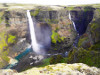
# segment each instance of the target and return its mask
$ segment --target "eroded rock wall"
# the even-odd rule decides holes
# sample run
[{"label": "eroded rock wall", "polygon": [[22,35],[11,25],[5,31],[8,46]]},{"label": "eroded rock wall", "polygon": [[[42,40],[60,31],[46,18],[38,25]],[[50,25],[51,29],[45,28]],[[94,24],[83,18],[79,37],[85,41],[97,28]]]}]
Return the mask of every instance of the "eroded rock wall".
[{"label": "eroded rock wall", "polygon": [[[30,11],[31,13],[32,18],[35,19],[36,23],[36,25],[40,26],[40,30],[42,28],[44,30],[46,29],[42,27],[47,27],[47,32],[48,30],[51,31],[46,33],[46,34],[50,34],[48,35],[51,40],[51,48],[49,49],[49,53],[64,53],[65,51],[69,51],[71,46],[73,46],[73,43],[75,39],[77,33],[76,32],[73,25],[71,20],[69,19],[69,10],[65,9],[67,8],[62,8],[64,9],[56,10],[48,10],[34,9]],[[9,52],[9,56],[14,57],[16,56],[25,50],[26,47],[28,47],[31,40],[30,39],[30,35],[29,31],[28,22],[26,11],[27,10],[22,9],[10,10],[5,9],[1,9],[0,12],[0,35],[2,32],[6,33],[5,35],[9,34],[13,36],[13,39],[12,36],[9,44],[7,41],[8,37],[5,41],[7,45],[7,50],[9,47],[10,54]],[[70,10],[71,11],[72,19],[75,23],[79,33],[82,35],[87,36],[89,39],[87,43],[87,41],[83,43],[79,43],[79,46],[85,44],[91,45],[91,43],[95,43],[99,41],[99,20],[100,16],[99,13],[99,9],[96,9],[93,15],[93,11],[91,10],[87,10],[83,9],[80,7],[81,8],[76,8],[72,10]],[[46,37],[45,34],[41,35],[44,37]],[[41,31],[41,33],[44,33],[44,32],[45,31]],[[13,42],[11,42],[12,40],[16,40]],[[86,30],[86,34],[85,32],[84,30]],[[85,37],[86,39],[84,40],[87,40],[87,38]],[[5,44],[4,46],[3,48],[5,48]],[[41,40],[46,40],[44,39],[43,39]],[[37,29],[36,32],[38,31]],[[36,35],[38,34],[37,32]],[[39,43],[39,38],[38,41]],[[91,21],[92,19],[92,23]],[[2,40],[1,38],[0,40]],[[5,49],[1,49],[3,50]],[[38,39],[38,36],[37,37]]]},{"label": "eroded rock wall", "polygon": [[68,17],[69,11],[65,9],[59,10],[44,10],[38,9],[36,10],[31,10],[31,14],[33,18],[34,17],[36,20],[38,24],[42,22],[45,23],[46,23],[50,26],[52,31],[50,32],[52,32],[51,35],[51,50],[54,50],[56,52],[62,52],[67,51],[64,49],[69,47],[73,44],[73,40],[75,39],[76,32],[73,27],[72,23],[69,19],[69,15]]}]

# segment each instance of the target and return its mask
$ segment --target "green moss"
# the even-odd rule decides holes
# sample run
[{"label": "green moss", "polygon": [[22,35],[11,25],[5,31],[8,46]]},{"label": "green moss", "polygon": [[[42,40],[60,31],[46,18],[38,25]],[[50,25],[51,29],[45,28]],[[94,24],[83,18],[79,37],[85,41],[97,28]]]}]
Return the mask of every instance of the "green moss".
[{"label": "green moss", "polygon": [[9,39],[8,37],[8,43],[14,43],[16,38],[16,36],[10,35],[8,35]]},{"label": "green moss", "polygon": [[51,24],[49,25],[54,24],[56,24],[60,21],[57,19],[44,19],[46,23]]},{"label": "green moss", "polygon": [[10,44],[15,42],[15,36],[8,34],[8,37],[7,34],[5,32],[1,32],[3,33],[0,33],[0,58],[1,58],[0,62],[1,64],[2,62],[2,66],[0,63],[0,69],[1,68],[8,64],[9,60],[8,56],[9,50],[9,42]]},{"label": "green moss", "polygon": [[75,7],[66,7],[67,10],[74,10]]},{"label": "green moss", "polygon": [[75,50],[69,52],[68,57],[68,61],[67,62],[69,63],[73,62],[74,56],[75,52],[76,54],[77,49],[73,49]]},{"label": "green moss", "polygon": [[49,63],[50,58],[47,58],[42,61],[44,63],[40,65],[37,66],[39,67],[43,67],[49,65],[50,65],[50,61]]},{"label": "green moss", "polygon": [[63,63],[65,62],[65,59],[60,55],[54,55],[53,57],[52,55],[49,61],[51,65],[52,64]]},{"label": "green moss", "polygon": [[78,42],[78,47],[81,47],[84,41],[88,40],[88,37],[83,37],[85,38],[80,38]]},{"label": "green moss", "polygon": [[70,62],[77,63],[82,63],[86,64],[90,66],[93,66],[100,67],[100,63],[99,65],[100,61],[99,59],[100,57],[100,53],[97,51],[92,51],[86,50],[82,48],[77,49],[79,50],[74,49],[76,50],[73,50],[73,53],[72,51],[68,57],[68,62],[72,63]]},{"label": "green moss", "polygon": [[8,37],[4,34],[6,33],[0,33],[0,50],[2,50],[4,49],[2,48],[7,46],[6,38]]},{"label": "green moss", "polygon": [[97,10],[99,14],[100,13],[100,9],[96,9],[96,12]]},{"label": "green moss", "polygon": [[96,43],[89,48],[90,52],[91,50],[100,51],[100,42]]},{"label": "green moss", "polygon": [[31,12],[31,16],[35,16],[34,17],[38,15],[40,10],[41,9],[37,9],[33,12]]},{"label": "green moss", "polygon": [[91,26],[92,32],[96,29],[100,27],[98,23],[96,22],[94,22],[94,24],[93,22]]},{"label": "green moss", "polygon": [[0,24],[3,20],[3,16],[4,12],[0,12]]},{"label": "green moss", "polygon": [[91,32],[93,36],[94,34],[93,38],[99,38],[100,36],[100,32],[97,30],[100,29],[100,25],[99,20],[97,22],[95,21],[92,23],[90,27],[92,29],[90,30]]},{"label": "green moss", "polygon": [[55,43],[63,41],[65,37],[60,37],[58,33],[54,31],[52,31],[51,40],[52,38],[52,43]]},{"label": "green moss", "polygon": [[52,30],[51,40],[52,38],[52,43],[56,43],[59,37],[58,33],[57,33],[53,31]]},{"label": "green moss", "polygon": [[86,64],[90,66],[93,66],[100,67],[99,62],[100,64],[99,58],[100,56],[98,56],[98,52],[93,51],[93,56],[91,52],[86,50],[82,50],[81,52],[81,49],[78,53],[78,57],[77,55],[78,59],[78,62],[81,62]]},{"label": "green moss", "polygon": [[[7,65],[8,62],[9,60],[9,58],[7,56],[8,55],[9,49],[5,48],[8,47],[8,44],[7,44],[6,39],[7,39],[7,36],[5,35],[5,33],[0,33],[0,58],[1,58],[1,60],[0,63],[2,63],[0,64],[0,68],[4,67],[5,65]],[[2,65],[1,65],[2,64]]]},{"label": "green moss", "polygon": [[84,9],[85,12],[93,10],[93,7],[91,6],[85,6]]}]

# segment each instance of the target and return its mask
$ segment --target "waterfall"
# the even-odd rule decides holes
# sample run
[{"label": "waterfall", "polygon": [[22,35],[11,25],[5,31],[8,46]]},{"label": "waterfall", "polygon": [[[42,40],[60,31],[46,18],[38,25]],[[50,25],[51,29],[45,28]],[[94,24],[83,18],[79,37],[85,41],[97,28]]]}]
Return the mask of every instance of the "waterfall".
[{"label": "waterfall", "polygon": [[40,48],[37,42],[35,33],[34,22],[33,21],[29,10],[27,10],[27,15],[29,22],[30,33],[31,39],[31,45],[34,51],[34,52],[39,53],[40,52]]},{"label": "waterfall", "polygon": [[75,30],[77,31],[77,35],[73,44],[74,47],[77,47],[78,39],[79,41],[80,36],[76,28],[74,21],[72,21],[71,15],[69,11],[69,18],[72,22]]},{"label": "waterfall", "polygon": [[72,22],[75,30],[77,31],[76,28],[75,23],[72,21],[71,16],[69,11],[69,18]]}]

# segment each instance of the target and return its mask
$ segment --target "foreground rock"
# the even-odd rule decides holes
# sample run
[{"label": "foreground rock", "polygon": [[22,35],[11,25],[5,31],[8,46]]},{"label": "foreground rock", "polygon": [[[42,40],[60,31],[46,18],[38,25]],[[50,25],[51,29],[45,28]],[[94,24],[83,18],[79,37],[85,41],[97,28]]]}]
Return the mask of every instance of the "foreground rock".
[{"label": "foreground rock", "polygon": [[95,67],[90,67],[86,65],[81,63],[69,64],[61,63],[63,64],[50,65],[43,67],[37,68],[33,68],[23,72],[19,73],[18,73],[14,70],[9,70],[11,69],[5,70],[0,70],[0,75],[5,75],[3,74],[7,75],[5,74],[10,75],[34,75],[32,74],[37,75],[100,75],[100,69],[99,69]]}]

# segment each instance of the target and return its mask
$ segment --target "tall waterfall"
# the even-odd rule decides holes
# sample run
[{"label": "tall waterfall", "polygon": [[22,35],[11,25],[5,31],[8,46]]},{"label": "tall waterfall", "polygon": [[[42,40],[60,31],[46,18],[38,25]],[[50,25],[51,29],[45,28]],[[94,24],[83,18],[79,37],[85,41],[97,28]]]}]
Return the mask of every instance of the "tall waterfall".
[{"label": "tall waterfall", "polygon": [[76,28],[75,23],[72,21],[71,16],[69,11],[69,18],[72,22],[75,30],[77,31]]},{"label": "tall waterfall", "polygon": [[31,39],[31,43],[33,50],[37,53],[41,52],[40,51],[40,48],[37,42],[35,33],[34,22],[33,21],[29,10],[27,10],[27,15],[29,22],[30,33]]}]

